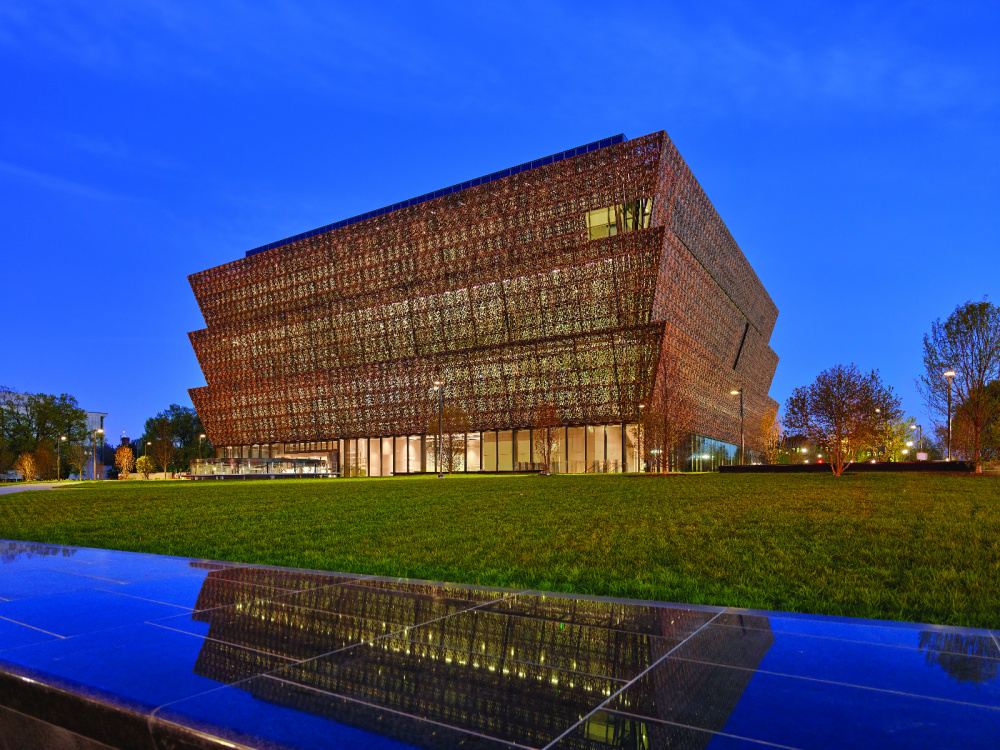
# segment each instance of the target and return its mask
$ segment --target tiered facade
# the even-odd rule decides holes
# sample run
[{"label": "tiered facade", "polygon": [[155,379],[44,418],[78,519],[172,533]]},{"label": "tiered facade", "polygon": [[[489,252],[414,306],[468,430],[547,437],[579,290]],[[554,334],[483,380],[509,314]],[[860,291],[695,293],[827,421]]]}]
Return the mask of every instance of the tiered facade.
[{"label": "tiered facade", "polygon": [[[440,453],[446,470],[507,471],[545,464],[562,471],[640,470],[649,464],[642,445],[642,409],[655,394],[658,378],[682,376],[684,395],[695,412],[683,468],[702,468],[703,456],[718,457],[740,442],[739,400],[730,392],[743,388],[748,449],[765,412],[776,405],[767,395],[778,359],[768,344],[777,314],[776,307],[665,132],[628,140],[618,137],[518,167],[253,251],[247,257],[189,277],[208,328],[189,334],[208,385],[189,391],[210,439],[232,470],[283,471],[295,461],[335,474],[386,474],[438,469],[437,425],[447,434]],[[540,461],[539,450],[551,451],[551,461]]]}]

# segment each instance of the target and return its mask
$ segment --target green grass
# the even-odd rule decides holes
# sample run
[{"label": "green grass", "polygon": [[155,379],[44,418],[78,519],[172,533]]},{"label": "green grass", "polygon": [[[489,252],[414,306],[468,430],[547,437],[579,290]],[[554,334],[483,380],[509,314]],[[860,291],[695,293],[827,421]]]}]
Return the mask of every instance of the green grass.
[{"label": "green grass", "polygon": [[1000,477],[876,474],[835,477],[827,475],[711,475],[691,476],[425,477],[376,479],[227,482],[114,482],[0,496],[0,536],[5,538],[351,572],[683,602],[1000,628]]}]

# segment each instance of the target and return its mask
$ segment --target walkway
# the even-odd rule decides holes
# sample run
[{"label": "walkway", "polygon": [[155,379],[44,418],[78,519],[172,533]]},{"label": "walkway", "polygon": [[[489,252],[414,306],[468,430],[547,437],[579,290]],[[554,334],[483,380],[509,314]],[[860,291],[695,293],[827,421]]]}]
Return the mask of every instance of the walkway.
[{"label": "walkway", "polygon": [[20,483],[0,486],[0,495],[9,494],[25,491],[54,489],[79,484],[78,482],[64,481],[65,482],[39,483],[34,482],[30,483]]},{"label": "walkway", "polygon": [[18,542],[0,542],[0,734],[18,747],[153,748],[553,748],[717,748],[996,748],[1000,735],[1000,643],[991,631],[480,588]]}]

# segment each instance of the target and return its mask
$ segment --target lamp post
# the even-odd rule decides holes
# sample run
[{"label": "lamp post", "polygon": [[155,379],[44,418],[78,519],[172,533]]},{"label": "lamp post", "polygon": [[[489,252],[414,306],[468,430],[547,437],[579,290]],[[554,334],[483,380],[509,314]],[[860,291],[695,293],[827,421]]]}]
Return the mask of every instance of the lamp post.
[{"label": "lamp post", "polygon": [[151,444],[151,441],[147,441],[145,444],[144,451],[144,457],[146,457],[147,456],[148,448]]},{"label": "lamp post", "polygon": [[947,459],[950,463],[951,457],[952,429],[952,419],[951,415],[952,401],[952,381],[956,374],[955,370],[949,370],[942,374],[947,379],[948,397],[947,432]]},{"label": "lamp post", "polygon": [[433,380],[434,390],[439,394],[439,431],[437,445],[437,460],[438,478],[444,478],[443,467],[443,454],[442,450],[443,432],[443,381],[439,379]]},{"label": "lamp post", "polygon": [[61,481],[61,443],[67,440],[67,437],[60,435],[56,445],[57,453],[57,481]]},{"label": "lamp post", "polygon": [[745,465],[745,449],[744,410],[744,388],[741,387],[737,390],[732,390],[730,395],[739,395],[740,399],[741,436],[740,449],[740,465]]},{"label": "lamp post", "polygon": [[202,440],[207,436],[204,434],[199,434],[199,462],[202,458]]},{"label": "lamp post", "polygon": [[922,425],[910,425],[911,430],[918,430],[918,434],[917,449],[918,453],[923,452],[922,441],[923,441],[922,434]]},{"label": "lamp post", "polygon": [[[881,409],[876,406],[875,411],[876,415],[877,429],[880,435],[882,431],[881,424],[882,426],[881,415]],[[887,450],[885,450],[885,444],[884,439],[882,443],[879,447],[879,454],[880,456],[883,452],[887,453]],[[874,459],[871,463],[877,463]]]},{"label": "lamp post", "polygon": [[92,461],[92,480],[96,480],[96,463],[97,443],[97,439],[98,434],[103,435],[104,430],[101,428],[97,428],[94,432],[93,450]]}]

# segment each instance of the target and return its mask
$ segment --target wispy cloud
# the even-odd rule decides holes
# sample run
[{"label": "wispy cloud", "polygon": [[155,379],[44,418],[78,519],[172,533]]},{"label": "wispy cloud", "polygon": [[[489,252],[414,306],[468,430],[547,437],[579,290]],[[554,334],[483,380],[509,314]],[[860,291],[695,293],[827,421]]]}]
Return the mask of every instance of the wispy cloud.
[{"label": "wispy cloud", "polygon": [[97,200],[112,201],[118,201],[135,200],[132,197],[118,194],[100,189],[89,185],[6,162],[0,160],[0,174],[20,182],[45,189]]}]

